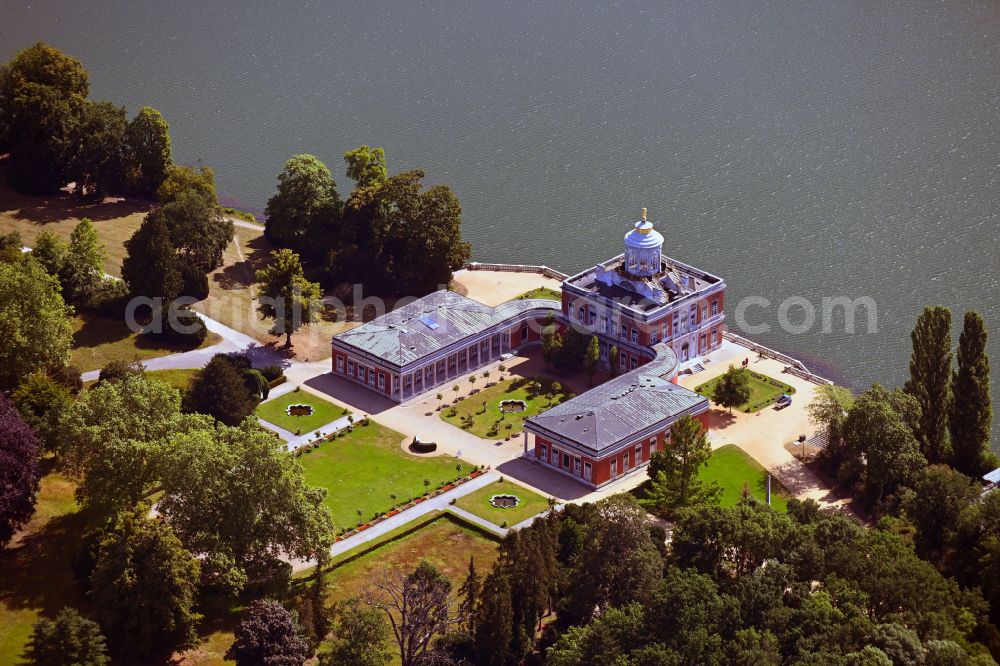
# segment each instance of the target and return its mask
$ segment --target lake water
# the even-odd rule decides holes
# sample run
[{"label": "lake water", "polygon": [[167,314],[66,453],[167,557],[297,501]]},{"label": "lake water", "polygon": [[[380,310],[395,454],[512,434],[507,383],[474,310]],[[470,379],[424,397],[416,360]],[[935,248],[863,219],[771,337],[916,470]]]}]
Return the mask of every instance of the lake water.
[{"label": "lake water", "polygon": [[[275,187],[275,176],[289,155],[310,151],[329,164],[347,193],[341,154],[361,143],[385,146],[391,171],[424,167],[428,183],[448,183],[463,201],[464,231],[478,260],[546,264],[571,273],[620,251],[621,238],[644,205],[666,239],[666,253],[727,278],[731,327],[735,305],[745,296],[765,296],[772,307],[752,309],[748,319],[773,326],[753,338],[799,357],[816,370],[859,389],[877,380],[895,386],[907,375],[910,328],[924,304],[982,311],[994,335],[989,346],[996,367],[1000,366],[1000,261],[997,236],[1000,213],[1000,4],[992,0],[851,0],[825,1],[716,0],[668,2],[514,2],[433,0],[287,3],[230,0],[157,2],[61,1],[26,4],[4,1],[0,14],[0,54],[3,58],[41,38],[82,59],[91,73],[92,93],[135,109],[143,103],[158,107],[171,123],[175,160],[214,166],[221,193],[229,202],[260,209]],[[799,295],[820,307],[822,297],[872,297],[878,307],[878,331],[844,334],[842,319],[799,335],[779,330],[778,304]]]}]

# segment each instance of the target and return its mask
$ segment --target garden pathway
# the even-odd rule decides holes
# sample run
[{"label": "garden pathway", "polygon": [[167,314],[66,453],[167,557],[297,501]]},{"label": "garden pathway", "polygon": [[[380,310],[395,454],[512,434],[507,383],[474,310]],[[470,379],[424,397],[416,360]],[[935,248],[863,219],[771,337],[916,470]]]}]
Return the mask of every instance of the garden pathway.
[{"label": "garden pathway", "polygon": [[[335,556],[372,541],[402,526],[434,511],[445,510],[449,509],[451,500],[464,496],[498,480],[501,476],[493,471],[487,473],[464,483],[450,491],[429,499],[409,509],[403,511],[360,532],[335,543],[331,548],[331,555]],[[301,570],[315,565],[309,562],[297,562],[292,564],[295,570]]]}]

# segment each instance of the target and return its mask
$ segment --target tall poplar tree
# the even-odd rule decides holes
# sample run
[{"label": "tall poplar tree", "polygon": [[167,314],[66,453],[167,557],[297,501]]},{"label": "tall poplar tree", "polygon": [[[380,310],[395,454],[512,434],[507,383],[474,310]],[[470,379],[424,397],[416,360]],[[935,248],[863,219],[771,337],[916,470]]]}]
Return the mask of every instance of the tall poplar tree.
[{"label": "tall poplar tree", "polygon": [[992,408],[990,392],[989,359],[986,352],[987,332],[983,319],[976,311],[965,313],[963,330],[960,336],[957,357],[957,371],[952,374],[952,402],[950,418],[950,430],[952,449],[952,466],[962,472],[971,476],[978,476],[985,471],[986,455],[989,451],[992,420]]},{"label": "tall poplar tree", "polygon": [[931,464],[943,462],[947,459],[950,448],[948,429],[948,419],[951,402],[951,371],[952,362],[951,339],[951,314],[949,309],[941,306],[926,307],[918,318],[911,336],[913,348],[910,363],[910,378],[905,385],[905,391],[916,398],[921,408],[921,415],[915,432],[924,455]]}]

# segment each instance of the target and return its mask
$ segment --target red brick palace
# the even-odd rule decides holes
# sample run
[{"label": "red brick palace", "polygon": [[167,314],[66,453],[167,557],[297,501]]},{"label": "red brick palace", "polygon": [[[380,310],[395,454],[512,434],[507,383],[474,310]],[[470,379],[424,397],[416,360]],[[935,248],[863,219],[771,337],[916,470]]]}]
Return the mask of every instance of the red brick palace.
[{"label": "red brick palace", "polygon": [[598,337],[602,361],[607,365],[612,346],[617,347],[622,375],[525,421],[525,448],[539,463],[598,488],[644,465],[658,448],[668,445],[671,424],[685,415],[695,416],[707,425],[708,399],[672,383],[680,369],[723,344],[725,282],[720,278],[662,255],[663,236],[654,229],[643,208],[641,218],[626,235],[624,253],[562,281],[562,302],[545,299],[513,300],[494,308],[447,290],[438,291],[332,338],[332,371],[401,403],[416,399],[527,344],[538,343],[545,318],[554,313],[561,328],[571,326]]}]

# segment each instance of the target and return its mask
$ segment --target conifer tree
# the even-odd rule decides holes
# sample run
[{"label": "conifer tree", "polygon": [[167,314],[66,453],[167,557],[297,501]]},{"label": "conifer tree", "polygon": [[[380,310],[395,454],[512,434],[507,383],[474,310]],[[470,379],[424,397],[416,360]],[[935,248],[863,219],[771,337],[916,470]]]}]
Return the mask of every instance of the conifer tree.
[{"label": "conifer tree", "polygon": [[511,588],[507,575],[502,570],[496,570],[485,579],[480,600],[477,606],[477,614],[479,618],[474,638],[475,664],[482,666],[506,666],[509,660],[514,628],[514,613]]},{"label": "conifer tree", "polygon": [[86,302],[97,290],[104,279],[103,264],[106,254],[98,239],[97,232],[89,218],[85,218],[76,225],[72,232],[60,275],[64,298],[68,301],[75,304]]},{"label": "conifer tree", "polygon": [[74,608],[66,607],[52,620],[43,617],[36,623],[26,651],[26,663],[35,666],[52,666],[71,663],[75,666],[104,666],[110,662],[106,650],[105,639],[96,623],[82,617]]},{"label": "conifer tree", "polygon": [[921,446],[921,450],[928,462],[932,464],[943,462],[947,459],[950,447],[948,432],[948,419],[951,402],[951,370],[952,362],[951,339],[951,313],[947,307],[926,307],[918,318],[911,336],[913,348],[910,363],[910,378],[905,385],[905,391],[916,398],[921,408],[921,413],[915,434]]},{"label": "conifer tree", "polygon": [[474,557],[470,556],[468,573],[462,585],[458,590],[461,601],[460,612],[467,617],[467,628],[470,633],[474,634],[476,629],[475,612],[480,596],[482,584],[481,578],[475,567]]},{"label": "conifer tree", "polygon": [[610,373],[611,377],[616,377],[619,373],[620,354],[617,345],[612,345],[609,351],[609,359]]},{"label": "conifer tree", "polygon": [[147,215],[140,227],[125,244],[127,254],[122,265],[122,276],[133,296],[161,297],[166,307],[180,293],[183,281],[178,260],[165,222],[160,215]]},{"label": "conifer tree", "polygon": [[978,476],[984,472],[986,456],[989,452],[992,417],[992,408],[990,392],[989,361],[986,351],[987,331],[982,317],[976,311],[966,312],[957,354],[957,371],[952,374],[952,394],[953,400],[950,417],[950,431],[952,447],[952,466],[967,475]]}]

